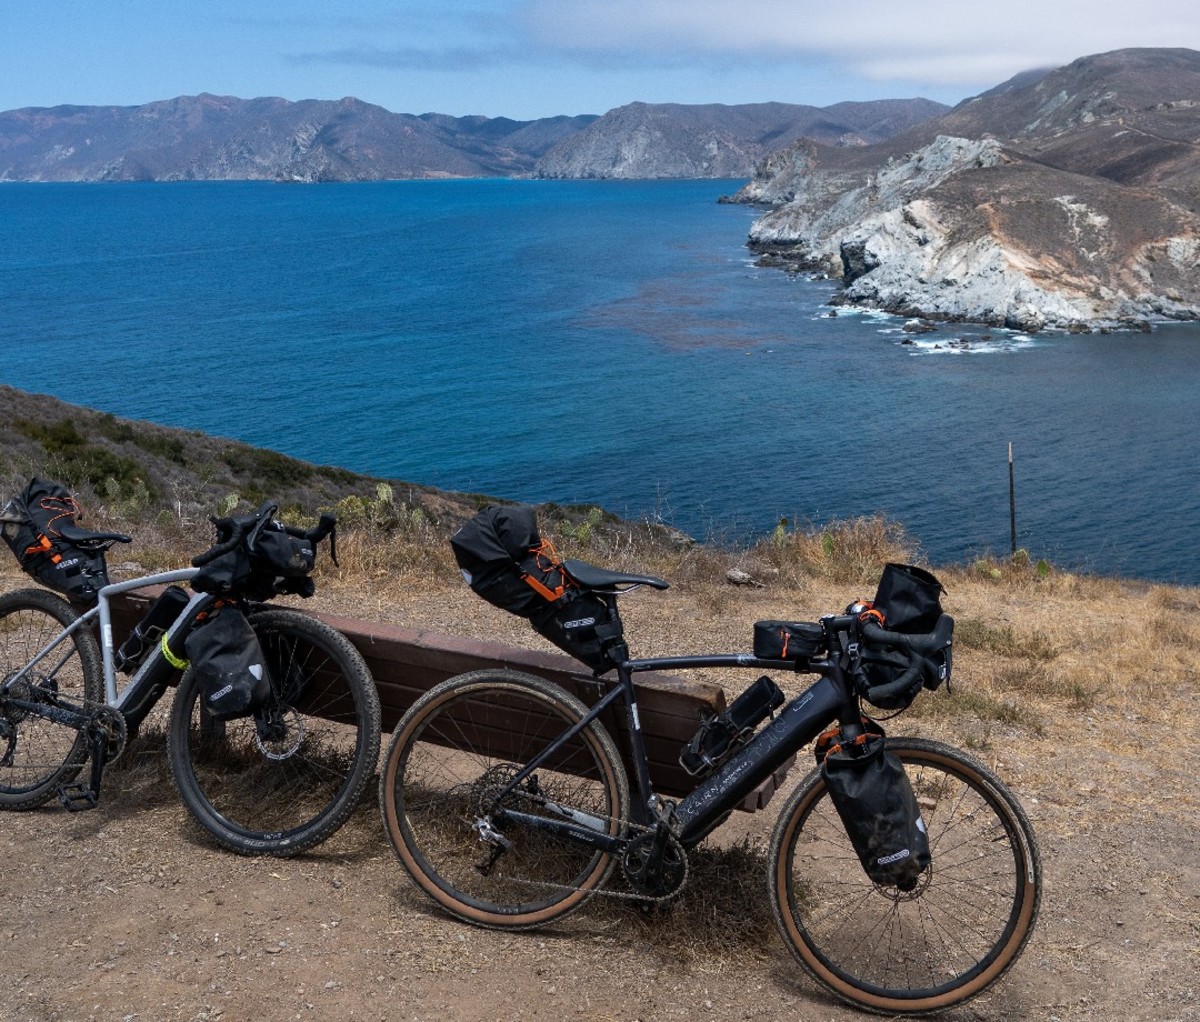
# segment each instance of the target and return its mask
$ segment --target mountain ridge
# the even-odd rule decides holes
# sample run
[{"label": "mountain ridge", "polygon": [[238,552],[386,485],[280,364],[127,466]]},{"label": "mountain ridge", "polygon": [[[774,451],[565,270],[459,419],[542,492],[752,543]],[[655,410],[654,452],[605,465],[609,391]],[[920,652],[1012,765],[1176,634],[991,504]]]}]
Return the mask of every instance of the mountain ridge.
[{"label": "mountain ridge", "polygon": [[[807,129],[826,139],[878,140],[946,107],[927,100],[874,101],[819,108],[787,104],[706,105],[634,104],[603,115],[558,116],[527,121],[485,117],[395,113],[357,99],[291,101],[269,96],[250,99],[201,93],[131,107],[70,105],[0,111],[0,181],[97,181],[265,180],[289,182],[355,181],[492,176],[612,176],[590,167],[571,175],[555,172],[564,158],[552,158],[553,152],[587,130],[607,148],[620,147],[627,110],[659,122],[658,146],[641,157],[639,176],[747,177],[767,150]],[[718,140],[727,157],[702,167],[689,148],[695,135]]]}]

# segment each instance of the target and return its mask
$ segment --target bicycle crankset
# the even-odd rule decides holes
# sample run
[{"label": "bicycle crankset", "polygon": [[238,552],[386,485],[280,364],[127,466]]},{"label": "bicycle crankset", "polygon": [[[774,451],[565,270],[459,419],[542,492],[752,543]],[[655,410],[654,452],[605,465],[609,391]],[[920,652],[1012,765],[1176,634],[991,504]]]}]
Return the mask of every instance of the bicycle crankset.
[{"label": "bicycle crankset", "polygon": [[126,719],[121,711],[111,706],[103,705],[93,709],[86,733],[91,737],[93,732],[104,745],[104,761],[106,766],[116,762],[126,748],[128,737],[128,729]]},{"label": "bicycle crankset", "polygon": [[648,897],[661,898],[675,893],[681,889],[687,878],[688,864],[686,851],[677,839],[666,831],[650,831],[636,836],[626,845],[622,858],[622,866],[626,877],[635,891]]}]

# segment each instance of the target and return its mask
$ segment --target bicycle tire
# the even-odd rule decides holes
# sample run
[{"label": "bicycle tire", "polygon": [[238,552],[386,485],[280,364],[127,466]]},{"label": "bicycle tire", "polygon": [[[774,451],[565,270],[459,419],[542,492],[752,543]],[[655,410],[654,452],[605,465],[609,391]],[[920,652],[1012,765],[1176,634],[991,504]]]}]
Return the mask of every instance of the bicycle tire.
[{"label": "bicycle tire", "polygon": [[[269,608],[251,613],[249,619],[262,646],[271,680],[271,696],[257,715],[218,723],[203,713],[196,672],[186,671],[172,706],[168,735],[168,756],[172,776],[187,810],[220,846],[242,855],[294,856],[323,841],[340,828],[355,809],[377,765],[380,742],[380,708],[377,690],[364,659],[344,635],[313,617],[285,608]],[[258,724],[269,719],[272,732]]]},{"label": "bicycle tire", "polygon": [[[20,810],[38,807],[56,795],[59,786],[75,780],[89,756],[88,741],[80,730],[9,707],[0,694],[0,760],[6,756],[9,734],[14,740],[11,764],[0,763],[0,809]],[[79,616],[67,601],[49,591],[30,588],[0,596],[0,678],[9,679]],[[99,646],[90,631],[82,628],[71,636],[66,656],[50,657],[23,694],[51,693],[74,709],[87,710],[103,702],[104,685]]]},{"label": "bicycle tire", "polygon": [[989,770],[954,748],[938,742],[909,738],[888,739],[886,747],[904,762],[926,825],[933,860],[911,893],[874,885],[864,872],[827,793],[820,770],[813,771],[790,798],[773,831],[769,857],[771,902],[777,926],[792,954],[811,977],[841,999],[872,1012],[897,1015],[926,1014],[968,1001],[994,984],[1016,961],[1032,933],[1041,897],[1041,867],[1036,841],[1023,810],[1010,792]]},{"label": "bicycle tire", "polygon": [[[578,909],[606,880],[616,860],[612,854],[509,819],[491,822],[512,844],[484,876],[479,867],[493,854],[474,825],[482,817],[492,820],[488,795],[588,711],[581,701],[546,679],[501,669],[468,673],[443,682],[418,699],[400,721],[387,750],[380,781],[380,801],[385,830],[398,859],[418,887],[454,916],[482,927],[518,930],[542,925]],[[562,821],[565,807],[605,835],[620,836],[628,822],[629,783],[613,740],[597,720],[592,722],[558,753],[552,769],[543,765],[510,795],[508,805],[528,813]]]}]

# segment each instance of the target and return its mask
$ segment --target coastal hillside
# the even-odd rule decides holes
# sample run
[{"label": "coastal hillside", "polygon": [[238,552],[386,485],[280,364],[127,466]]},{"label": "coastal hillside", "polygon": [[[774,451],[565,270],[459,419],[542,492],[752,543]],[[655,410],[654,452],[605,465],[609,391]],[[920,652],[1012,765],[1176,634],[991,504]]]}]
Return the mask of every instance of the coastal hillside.
[{"label": "coastal hillside", "polygon": [[1200,52],[1182,49],[1133,49],[1087,57],[1052,71],[1022,75],[877,145],[846,150],[803,139],[765,159],[734,201],[768,203],[775,207],[753,226],[749,244],[769,262],[841,278],[846,286],[837,299],[933,319],[966,320],[1023,329],[1141,327],[1158,319],[1195,320],[1200,313],[1200,125]]},{"label": "coastal hillside", "polygon": [[923,99],[841,103],[823,108],[772,103],[737,106],[635,103],[615,109],[554,146],[535,165],[535,176],[546,178],[607,178],[614,179],[746,177],[766,155],[804,136],[837,147],[864,146],[887,139],[947,109],[943,105]]},{"label": "coastal hillside", "polygon": [[57,480],[85,496],[85,507],[109,518],[137,521],[166,513],[180,522],[202,522],[219,508],[252,508],[271,498],[289,515],[315,514],[318,509],[342,506],[351,512],[379,499],[381,485],[387,494],[388,515],[433,522],[457,522],[475,511],[487,498],[472,495],[454,494],[396,481],[386,481],[331,466],[319,466],[241,442],[125,418],[0,385],[0,504],[36,475]]},{"label": "coastal hillside", "polygon": [[[746,177],[765,153],[803,134],[842,144],[861,144],[887,137],[947,108],[927,100],[842,103],[824,109],[784,104],[729,106],[633,105],[637,118],[616,111],[582,146],[560,148],[599,119],[595,115],[563,116],[533,120],[396,113],[356,99],[288,101],[280,98],[244,99],[203,94],[130,107],[83,107],[26,108],[0,113],[0,181],[125,181],[260,180],[304,183],[454,177],[510,177],[537,174],[553,177]],[[638,157],[613,166],[612,148],[636,150]],[[646,137],[644,125],[653,121],[654,132]]]},{"label": "coastal hillside", "polygon": [[507,176],[527,173],[537,158],[557,142],[587,125],[594,117],[558,117],[526,122],[497,118],[397,114],[353,98],[292,102],[277,98],[244,99],[204,94],[130,107],[82,107],[26,108],[0,113],[0,181],[122,181],[261,180],[295,182],[324,182],[447,177]]}]

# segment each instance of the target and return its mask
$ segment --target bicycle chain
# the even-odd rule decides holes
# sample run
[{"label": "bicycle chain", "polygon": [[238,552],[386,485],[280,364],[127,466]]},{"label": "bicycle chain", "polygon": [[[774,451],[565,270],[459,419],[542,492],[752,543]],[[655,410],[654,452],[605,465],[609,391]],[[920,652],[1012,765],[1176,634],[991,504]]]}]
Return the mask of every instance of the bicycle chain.
[{"label": "bicycle chain", "polygon": [[[674,890],[663,895],[653,895],[611,890],[605,887],[589,890],[590,895],[654,904],[670,901],[679,895],[687,885],[690,875],[690,859],[684,850],[684,872],[679,884]],[[581,891],[586,890],[576,885],[560,884],[509,877],[510,883],[543,889],[569,891]],[[655,827],[626,821],[625,827],[630,831],[638,831],[648,834],[653,834]],[[623,865],[618,859],[617,866]]]}]

